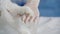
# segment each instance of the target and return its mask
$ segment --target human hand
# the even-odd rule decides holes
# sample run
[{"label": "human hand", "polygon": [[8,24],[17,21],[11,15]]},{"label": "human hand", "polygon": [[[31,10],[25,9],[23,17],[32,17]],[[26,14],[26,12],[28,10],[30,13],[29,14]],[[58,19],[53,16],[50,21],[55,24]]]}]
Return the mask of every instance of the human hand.
[{"label": "human hand", "polygon": [[[28,21],[33,21],[33,22],[37,21],[38,18],[39,18],[39,10],[38,10],[38,5],[39,5],[40,0],[28,0],[25,6],[27,6],[30,7],[33,11],[34,12],[34,16],[28,16],[28,18],[27,18],[27,15],[26,14],[25,21],[26,21],[26,18]],[[34,5],[34,6],[33,6]],[[28,19],[29,18],[29,19]]]},{"label": "human hand", "polygon": [[[17,15],[19,16],[17,16],[18,18],[21,17],[23,18],[21,19],[25,22],[32,22],[33,21],[34,23],[37,16],[36,17],[34,11],[31,10],[33,9],[31,9],[27,6],[26,8],[26,5],[24,10],[24,6],[21,10],[22,12],[19,11]],[[19,14],[19,12],[20,12],[20,13]],[[24,17],[22,17],[22,16],[23,16]]]}]

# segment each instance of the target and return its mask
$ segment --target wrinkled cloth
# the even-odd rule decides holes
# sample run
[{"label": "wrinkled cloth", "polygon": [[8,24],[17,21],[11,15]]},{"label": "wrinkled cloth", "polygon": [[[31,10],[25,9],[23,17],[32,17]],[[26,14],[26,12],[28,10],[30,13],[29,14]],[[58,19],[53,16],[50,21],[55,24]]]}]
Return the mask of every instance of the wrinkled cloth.
[{"label": "wrinkled cloth", "polygon": [[[36,23],[37,27],[36,26],[37,30],[35,31],[36,30],[32,31],[35,32],[37,34],[60,34],[60,17],[41,17],[40,16],[39,21],[37,25]],[[14,30],[10,25],[9,27],[9,24],[4,23],[7,21],[4,21],[0,16],[0,34],[19,34],[18,31]]]}]

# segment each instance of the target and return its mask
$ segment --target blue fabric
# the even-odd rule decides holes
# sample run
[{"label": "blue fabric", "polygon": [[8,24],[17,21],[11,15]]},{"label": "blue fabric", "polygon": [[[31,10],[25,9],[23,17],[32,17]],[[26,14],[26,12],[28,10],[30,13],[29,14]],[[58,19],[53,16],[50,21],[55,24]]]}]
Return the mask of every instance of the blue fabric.
[{"label": "blue fabric", "polygon": [[[41,16],[52,17],[60,17],[60,0],[41,0],[38,8],[39,8],[40,14]],[[21,6],[24,6],[26,4],[26,0],[22,0],[21,2],[17,0],[16,3]]]},{"label": "blue fabric", "polygon": [[20,6],[24,6],[26,4],[26,0],[10,0]]},{"label": "blue fabric", "polygon": [[41,16],[54,17],[60,17],[60,0],[41,0],[39,5],[39,9],[41,14]]}]

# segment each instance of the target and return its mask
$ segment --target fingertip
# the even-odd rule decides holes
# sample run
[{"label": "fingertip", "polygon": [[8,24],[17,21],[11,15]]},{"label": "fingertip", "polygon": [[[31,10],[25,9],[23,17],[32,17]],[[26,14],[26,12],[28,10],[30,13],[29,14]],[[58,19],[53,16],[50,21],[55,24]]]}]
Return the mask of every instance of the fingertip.
[{"label": "fingertip", "polygon": [[32,17],[31,15],[28,21],[30,22],[32,18]]},{"label": "fingertip", "polygon": [[35,22],[37,18],[36,16],[33,20],[33,22]]},{"label": "fingertip", "polygon": [[25,15],[24,23],[25,21],[25,24],[28,20],[29,15]]}]

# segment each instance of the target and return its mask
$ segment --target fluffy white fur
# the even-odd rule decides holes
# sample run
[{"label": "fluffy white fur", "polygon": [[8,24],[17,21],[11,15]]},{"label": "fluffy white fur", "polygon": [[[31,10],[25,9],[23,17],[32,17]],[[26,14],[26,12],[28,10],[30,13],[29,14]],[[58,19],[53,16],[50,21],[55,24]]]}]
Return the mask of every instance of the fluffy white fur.
[{"label": "fluffy white fur", "polygon": [[[23,23],[23,21],[21,20],[22,17],[19,18],[17,18],[18,19],[14,18],[18,13],[21,14],[21,15],[25,13],[29,13],[30,14],[30,16],[34,16],[34,12],[28,6],[24,6],[24,7],[19,6],[17,4],[11,2],[11,0],[0,0],[0,10],[2,12],[1,17],[4,21],[6,21],[6,22],[4,22],[4,23],[9,24],[9,26],[11,26],[12,28],[15,29],[16,31],[18,31],[19,34],[31,34],[31,32],[27,25]],[[8,11],[10,11],[10,13]],[[3,23],[3,22],[2,23]]]}]

